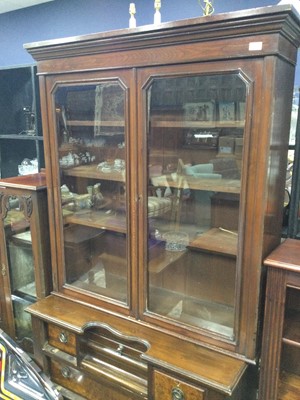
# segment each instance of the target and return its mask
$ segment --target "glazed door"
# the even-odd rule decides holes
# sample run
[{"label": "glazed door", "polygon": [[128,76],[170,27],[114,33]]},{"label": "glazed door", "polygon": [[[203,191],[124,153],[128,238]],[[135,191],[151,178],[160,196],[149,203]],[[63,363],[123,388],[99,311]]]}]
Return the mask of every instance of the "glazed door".
[{"label": "glazed door", "polygon": [[30,221],[32,210],[32,197],[24,195],[17,196],[1,191],[1,198],[2,209],[1,216],[1,229],[2,233],[1,246],[1,272],[3,281],[2,290],[5,295],[5,306],[2,310],[6,309],[6,318],[4,325],[4,329],[23,349],[32,353],[33,349],[32,340],[32,335],[31,318],[25,311],[26,307],[37,301],[37,294],[35,270]]},{"label": "glazed door", "polygon": [[51,103],[52,111],[55,115],[55,126],[49,128],[55,131],[55,142],[48,143],[50,155],[57,158],[58,169],[52,176],[56,190],[53,195],[57,202],[57,208],[53,210],[55,221],[52,230],[56,236],[59,225],[60,231],[56,241],[61,256],[58,260],[59,270],[59,290],[78,298],[84,298],[88,296],[96,301],[105,301],[124,308],[129,308],[129,286],[131,275],[128,267],[129,249],[128,231],[129,226],[127,194],[128,148],[128,79],[125,74],[115,78],[105,74],[81,75],[80,80],[74,75],[62,81],[51,82]]},{"label": "glazed door", "polygon": [[[277,399],[282,399],[288,392],[291,397],[293,393],[297,398],[300,393],[299,384],[300,378],[300,363],[299,359],[300,351],[299,329],[300,311],[300,299],[299,276],[290,273],[287,277],[288,284],[286,288],[285,309],[283,323],[283,329],[279,353],[280,353],[280,366],[278,366],[279,380],[277,386],[278,394]],[[293,283],[289,285],[289,279]]]},{"label": "glazed door", "polygon": [[[145,294],[141,311],[145,319],[153,321],[162,326],[172,325],[174,330],[196,337],[200,333],[208,337],[204,340],[212,341],[216,337],[221,342],[235,344],[239,339],[239,332],[244,315],[242,307],[243,272],[253,279],[250,263],[246,266],[243,261],[246,186],[250,123],[250,109],[254,94],[252,78],[255,69],[244,64],[237,67],[227,63],[223,71],[215,65],[202,66],[196,65],[142,71],[139,82],[141,98],[139,102],[144,104],[145,114],[144,137],[147,163],[144,173],[143,195],[147,200],[144,205],[144,218],[141,224],[147,235],[144,245],[144,262],[147,268],[144,282]],[[253,280],[254,294],[257,289]]]}]

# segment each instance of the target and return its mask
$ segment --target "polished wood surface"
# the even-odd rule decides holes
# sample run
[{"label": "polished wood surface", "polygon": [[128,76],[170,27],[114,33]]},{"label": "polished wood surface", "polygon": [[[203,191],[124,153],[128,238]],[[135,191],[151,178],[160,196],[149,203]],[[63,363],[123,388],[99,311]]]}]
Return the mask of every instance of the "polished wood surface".
[{"label": "polished wood surface", "polygon": [[283,269],[292,271],[296,272],[300,272],[300,245],[298,240],[294,239],[286,239],[283,243],[274,250],[264,261],[264,265],[271,267]]},{"label": "polished wood surface", "polygon": [[67,330],[65,330],[55,325],[49,324],[48,327],[48,342],[50,346],[57,349],[62,350],[62,351],[75,356],[76,355],[78,350],[77,347],[76,335],[73,333]]},{"label": "polished wood surface", "polygon": [[[123,340],[124,336],[144,340],[150,345],[141,355],[142,362],[159,376],[162,369],[168,386],[179,380],[191,388],[187,400],[191,398],[252,400],[256,396],[245,389],[246,396],[239,395],[250,364],[256,364],[260,325],[261,288],[265,286],[261,262],[280,242],[286,166],[295,65],[300,38],[299,16],[289,4],[161,24],[159,28],[147,26],[31,44],[24,46],[38,63],[45,145],[54,290],[51,296],[30,307],[34,322],[42,331],[37,333],[36,358],[57,382],[87,398],[95,396],[94,387],[88,391],[96,380],[107,399],[132,399],[128,391],[138,399],[148,396],[161,400],[160,389],[156,387],[153,374],[144,380],[144,370],[137,373],[137,382],[131,375],[124,379],[124,369],[118,374],[113,363],[93,362],[80,350],[90,348],[98,354],[99,344],[96,339],[92,346],[83,347],[93,327],[105,325]],[[208,241],[200,237],[178,257],[154,257],[147,272],[148,242],[147,199],[149,187],[147,173],[147,131],[146,90],[156,77],[229,75],[237,73],[247,88],[246,119],[227,126],[228,130],[244,128],[243,156],[238,161],[241,178],[209,180],[185,177],[192,190],[219,191],[240,195],[234,212],[233,234],[225,238],[221,233],[215,243],[216,231],[208,231]],[[53,100],[57,89],[74,85],[94,84],[114,79],[122,83],[126,100],[125,114],[118,126],[122,126],[125,118],[124,133],[128,145],[125,149],[126,177],[121,174],[110,176],[98,171],[96,165],[61,169],[57,162],[58,157],[71,150],[59,144]],[[115,245],[115,251],[120,252],[109,264],[118,280],[107,296],[102,287],[92,294],[83,286],[66,283],[63,225],[69,223],[112,230],[120,235],[126,234],[126,253],[124,236]],[[106,220],[93,212],[62,212],[60,201],[61,174],[72,185],[76,179],[84,181],[83,188],[89,179],[113,180],[117,186],[126,183],[126,225],[116,218]],[[215,323],[183,313],[183,319],[170,318],[168,312],[160,312],[166,305],[159,300],[150,309],[148,293],[151,289],[149,279],[161,284],[161,298],[168,302],[168,293],[176,277],[168,268],[171,264],[176,271],[177,281],[175,287],[183,291],[188,306],[195,307],[193,296],[203,295],[203,303],[208,302],[220,320],[212,331],[208,327]],[[197,164],[197,151],[184,146],[178,131],[186,129],[161,109],[163,115],[152,123],[159,133],[163,129],[174,130],[176,139],[169,142],[182,155],[188,155],[190,163]],[[48,323],[76,335],[76,354],[59,349],[57,357],[43,346],[49,346]],[[67,371],[61,377],[62,359],[76,379],[81,372],[87,381],[83,386],[70,382]],[[184,185],[181,177],[170,186],[179,191]],[[91,121],[88,117],[77,129],[88,129]],[[201,251],[201,263],[189,264],[185,261],[198,257]],[[185,281],[188,272],[204,279]],[[208,151],[205,162],[218,155]],[[76,115],[69,124],[73,129],[78,119]],[[126,273],[119,262],[121,258],[128,267]],[[123,362],[122,345],[119,349],[121,367]],[[212,304],[212,298],[222,301],[222,307],[218,307],[218,301]],[[120,298],[113,297],[113,293],[123,294]],[[74,270],[79,267],[74,259]],[[67,356],[73,357],[68,365]],[[130,283],[125,288],[125,278]],[[206,262],[207,253],[211,260]],[[109,118],[108,125],[114,125]],[[158,155],[161,147],[157,144]]]},{"label": "polished wood surface", "polygon": [[31,306],[28,310],[35,317],[51,323],[69,331],[75,334],[80,338],[88,328],[98,324],[99,326],[106,325],[126,336],[136,337],[149,343],[149,349],[143,354],[142,358],[154,365],[168,365],[171,370],[179,371],[193,379],[216,389],[224,394],[229,394],[233,391],[236,384],[248,365],[243,361],[209,349],[187,341],[183,338],[179,337],[159,331],[154,327],[129,319],[116,316],[85,306],[77,304],[70,300],[51,295],[51,296]]},{"label": "polished wood surface", "polygon": [[70,400],[76,399],[76,395],[73,393],[77,393],[82,396],[86,400],[92,400],[96,399],[103,400],[146,400],[146,397],[124,389],[120,386],[112,387],[105,382],[98,379],[96,380],[91,377],[87,374],[78,371],[52,359],[50,365],[51,371],[51,375],[54,381],[61,386],[70,390],[71,391]]},{"label": "polished wood surface", "polygon": [[234,231],[227,231],[219,227],[217,228],[213,228],[209,230],[190,243],[188,247],[195,250],[212,252],[213,253],[218,253],[231,256],[237,256],[237,249],[238,233]]},{"label": "polished wood surface", "polygon": [[44,173],[39,173],[35,174],[23,175],[8,178],[0,179],[0,190],[2,187],[32,190],[36,190],[36,191],[45,189],[46,187],[46,174]]},{"label": "polished wood surface", "polygon": [[64,174],[68,176],[80,177],[89,178],[94,178],[104,180],[112,180],[118,182],[124,182],[125,180],[125,175],[121,173],[115,172],[110,172],[106,173],[101,171],[97,169],[97,165],[89,165],[87,166],[80,166],[64,170]]},{"label": "polished wood surface", "polygon": [[180,176],[178,180],[173,180],[167,175],[161,177],[155,177],[153,180],[157,186],[163,186],[163,182],[167,181],[170,187],[179,188],[184,188],[187,184],[189,188],[196,190],[203,190],[228,193],[240,193],[241,187],[241,183],[239,180],[227,179],[213,179],[193,178],[186,175]]},{"label": "polished wood surface", "polygon": [[167,399],[168,397],[173,396],[177,394],[177,396],[182,396],[183,400],[185,398],[196,400],[205,400],[207,391],[199,388],[194,387],[183,382],[158,371],[154,371],[154,376],[153,380],[154,386],[154,394],[153,398],[158,400],[163,398]]}]

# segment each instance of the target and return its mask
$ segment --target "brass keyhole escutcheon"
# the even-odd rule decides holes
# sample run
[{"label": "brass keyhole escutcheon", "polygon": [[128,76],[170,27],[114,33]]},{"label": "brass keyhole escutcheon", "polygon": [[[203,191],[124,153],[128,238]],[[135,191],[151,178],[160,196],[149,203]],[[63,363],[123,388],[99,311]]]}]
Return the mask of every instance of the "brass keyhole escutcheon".
[{"label": "brass keyhole escutcheon", "polygon": [[67,367],[63,367],[61,370],[61,373],[64,378],[70,378],[71,376],[71,372],[70,368],[66,366]]},{"label": "brass keyhole escutcheon", "polygon": [[59,341],[62,343],[66,344],[68,341],[68,335],[64,332],[60,332],[59,337]]},{"label": "brass keyhole escutcheon", "polygon": [[172,400],[184,400],[184,394],[182,390],[178,388],[173,388],[172,391]]}]

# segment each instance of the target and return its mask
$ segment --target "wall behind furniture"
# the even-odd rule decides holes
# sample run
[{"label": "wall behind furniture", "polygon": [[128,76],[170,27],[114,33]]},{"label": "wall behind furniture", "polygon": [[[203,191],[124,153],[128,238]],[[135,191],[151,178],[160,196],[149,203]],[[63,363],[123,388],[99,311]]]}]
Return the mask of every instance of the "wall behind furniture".
[{"label": "wall behind furniture", "polygon": [[[0,68],[8,66],[27,64],[33,63],[33,59],[23,48],[24,43],[92,33],[128,27],[129,13],[129,2],[135,2],[137,11],[136,17],[138,26],[152,24],[154,11],[154,0],[55,0],[40,5],[6,13],[0,15]],[[197,0],[162,0],[162,22],[202,16],[202,10]],[[277,4],[279,0],[214,0],[215,13],[221,13],[244,9]]]}]

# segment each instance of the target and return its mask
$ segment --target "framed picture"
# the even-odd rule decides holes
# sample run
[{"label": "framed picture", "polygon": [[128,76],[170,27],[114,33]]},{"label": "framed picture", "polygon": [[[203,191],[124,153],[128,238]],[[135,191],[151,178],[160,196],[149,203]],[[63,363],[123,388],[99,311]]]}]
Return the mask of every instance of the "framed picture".
[{"label": "framed picture", "polygon": [[239,102],[238,105],[238,119],[241,121],[245,121],[245,117],[246,113],[245,108],[246,110],[246,103],[244,102]]},{"label": "framed picture", "polygon": [[235,103],[233,102],[220,102],[219,105],[219,121],[222,122],[234,121],[236,120],[235,113]]},{"label": "framed picture", "polygon": [[184,114],[185,120],[190,121],[196,121],[211,122],[215,120],[215,102],[213,101],[209,101],[209,102],[187,103],[184,106]]},{"label": "framed picture", "polygon": [[112,83],[104,83],[100,84],[95,87],[95,106],[94,113],[95,117],[94,136],[104,135],[105,136],[124,135],[124,131],[125,93],[123,89],[119,83],[114,82]]}]

